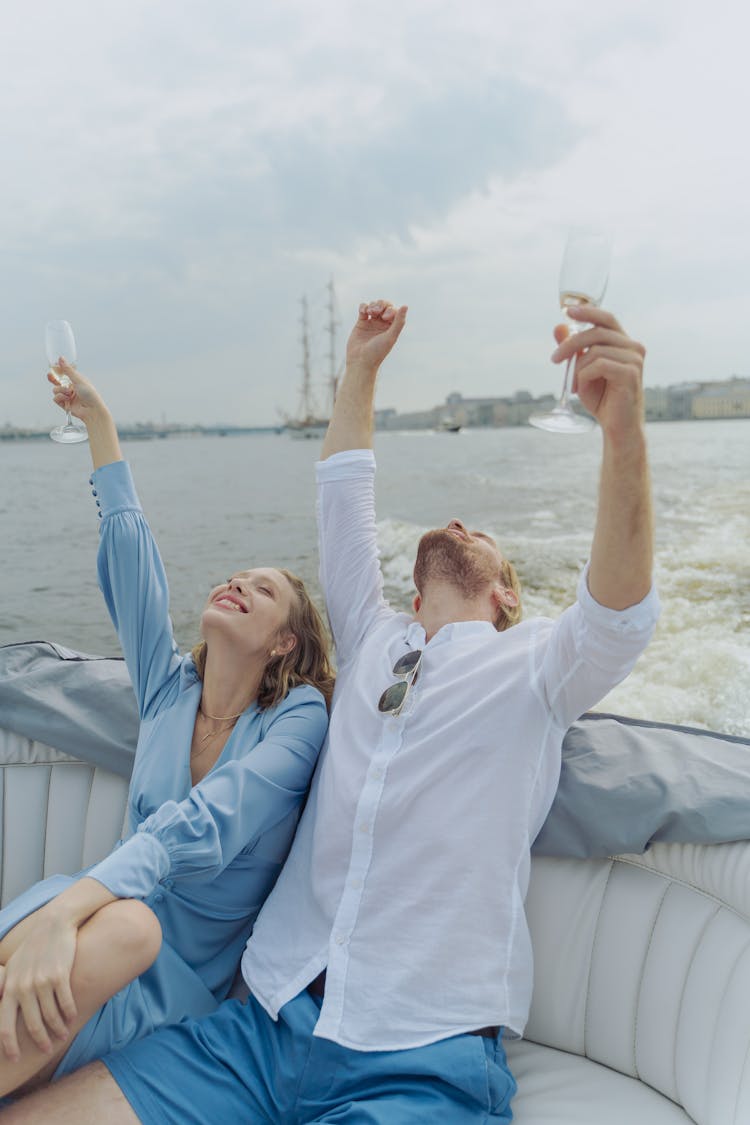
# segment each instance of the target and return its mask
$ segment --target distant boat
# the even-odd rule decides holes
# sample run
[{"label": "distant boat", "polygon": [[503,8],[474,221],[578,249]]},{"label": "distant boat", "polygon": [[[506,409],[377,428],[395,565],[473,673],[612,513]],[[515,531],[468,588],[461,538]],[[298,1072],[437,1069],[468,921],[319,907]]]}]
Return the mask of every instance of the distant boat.
[{"label": "distant boat", "polygon": [[447,415],[440,419],[440,420],[435,428],[437,432],[459,433],[462,427],[460,422],[453,415]]},{"label": "distant boat", "polygon": [[286,421],[285,431],[295,440],[309,440],[322,441],[325,436],[328,425],[328,420],[315,418],[311,416]]},{"label": "distant boat", "polygon": [[[312,388],[308,319],[308,300],[304,296],[301,300],[302,310],[301,320],[302,332],[301,336],[302,352],[302,378],[298,412],[296,416],[285,418],[285,429],[293,439],[322,441],[328,428],[329,418],[323,417],[316,409]],[[328,383],[332,409],[340,373],[336,368],[335,351],[335,331],[338,323],[335,318],[335,292],[332,278],[327,287],[329,294],[328,310],[329,314],[328,332],[330,340],[329,360],[330,368]]]}]

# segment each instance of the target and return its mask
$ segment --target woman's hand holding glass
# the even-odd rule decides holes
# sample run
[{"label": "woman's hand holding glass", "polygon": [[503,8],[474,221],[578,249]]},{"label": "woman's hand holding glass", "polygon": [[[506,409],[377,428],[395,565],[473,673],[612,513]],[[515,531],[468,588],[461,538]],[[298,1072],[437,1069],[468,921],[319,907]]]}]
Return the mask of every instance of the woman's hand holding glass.
[{"label": "woman's hand holding glass", "polygon": [[[62,367],[63,361],[69,369],[74,366],[76,359],[76,344],[72,328],[67,320],[49,321],[45,327],[45,349],[51,372],[62,385],[67,384],[69,377]],[[69,444],[84,442],[89,438],[85,427],[79,419],[74,420],[66,407],[66,422],[52,429],[49,436],[58,443]]]},{"label": "woman's hand holding glass", "polygon": [[61,356],[48,375],[48,379],[53,385],[53,395],[55,403],[76,419],[76,426],[84,422],[90,446],[93,469],[123,459],[119,444],[116,426],[105,401],[90,381]]},{"label": "woman's hand holding glass", "polygon": [[48,379],[53,386],[53,397],[56,404],[68,413],[85,424],[93,414],[107,409],[103,400],[92,384],[62,357],[60,357],[48,374]]}]

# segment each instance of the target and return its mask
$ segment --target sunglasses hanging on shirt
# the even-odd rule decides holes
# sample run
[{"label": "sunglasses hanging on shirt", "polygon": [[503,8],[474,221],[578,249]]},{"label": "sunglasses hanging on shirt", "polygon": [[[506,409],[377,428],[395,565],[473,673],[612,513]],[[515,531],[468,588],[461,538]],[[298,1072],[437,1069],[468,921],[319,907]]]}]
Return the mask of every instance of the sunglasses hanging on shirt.
[{"label": "sunglasses hanging on shirt", "polygon": [[399,681],[391,685],[383,692],[378,703],[378,710],[383,714],[389,714],[397,717],[402,710],[411,687],[417,679],[423,654],[421,649],[409,651],[397,660],[392,669],[393,675],[399,677]]}]

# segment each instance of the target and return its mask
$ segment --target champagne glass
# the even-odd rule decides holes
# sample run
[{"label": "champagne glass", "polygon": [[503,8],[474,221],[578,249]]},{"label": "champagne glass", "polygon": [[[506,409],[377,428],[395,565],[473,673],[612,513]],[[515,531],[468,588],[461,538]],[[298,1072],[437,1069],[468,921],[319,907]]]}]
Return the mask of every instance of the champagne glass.
[{"label": "champagne glass", "polygon": [[[45,327],[45,349],[51,372],[57,377],[63,386],[71,386],[71,381],[67,376],[56,371],[55,366],[61,356],[73,367],[76,359],[76,345],[71,325],[65,320],[49,321]],[[66,411],[66,422],[50,430],[50,437],[56,442],[69,444],[87,441],[88,437],[85,425],[78,419],[71,416],[70,412]]]},{"label": "champagne glass", "polygon": [[[608,280],[611,252],[611,237],[607,231],[591,227],[575,227],[570,230],[562,260],[559,282],[560,304],[564,312],[573,306],[600,305]],[[597,423],[588,416],[574,412],[570,404],[570,385],[575,359],[575,355],[566,363],[562,392],[558,402],[551,411],[530,415],[529,423],[538,428],[561,433],[572,433],[590,430]],[[570,333],[574,334],[589,327],[585,322],[570,320]]]}]

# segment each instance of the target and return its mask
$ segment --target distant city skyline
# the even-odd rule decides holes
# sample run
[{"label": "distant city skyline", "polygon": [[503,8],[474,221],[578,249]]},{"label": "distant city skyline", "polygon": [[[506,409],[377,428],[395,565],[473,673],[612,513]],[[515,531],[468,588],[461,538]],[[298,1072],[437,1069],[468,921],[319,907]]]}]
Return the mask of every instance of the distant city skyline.
[{"label": "distant city skyline", "polygon": [[142,417],[274,425],[297,407],[301,357],[299,299],[309,297],[312,371],[319,386],[328,371],[327,284],[336,283],[339,360],[360,300],[382,296],[410,306],[407,328],[382,373],[376,404],[414,410],[455,390],[486,396],[556,393],[561,373],[549,361],[558,309],[557,278],[567,227],[576,222],[605,222],[614,232],[613,265],[605,303],[647,348],[646,384],[704,379],[747,368],[750,157],[744,142],[750,83],[746,58],[750,11],[722,0],[707,8],[690,0],[506,4],[473,0],[459,9],[447,0],[385,0],[376,11],[337,0],[203,6],[168,0],[102,7],[93,0],[41,1],[13,12],[4,25],[1,117],[4,161],[0,189],[2,344],[0,351],[0,423],[44,427],[55,414],[45,379],[44,322],[66,317],[76,331],[79,367],[99,385],[118,420]]},{"label": "distant city skyline", "polygon": [[[450,422],[462,428],[495,427],[526,425],[530,413],[540,408],[547,409],[554,405],[555,395],[533,396],[529,391],[519,391],[510,396],[483,397],[464,396],[457,392],[450,393],[444,401],[417,411],[401,412],[389,406],[375,411],[376,429],[431,428]],[[685,383],[645,389],[646,421],[750,418],[750,377],[733,376],[726,380]],[[244,426],[226,421],[208,425],[199,422],[183,423],[162,419],[159,423],[152,420],[120,422],[118,428],[121,438],[163,437],[198,432],[225,435],[284,430],[283,422],[262,427]],[[0,440],[46,437],[48,431],[14,426],[0,426]],[[306,436],[322,441],[321,434]]]}]

